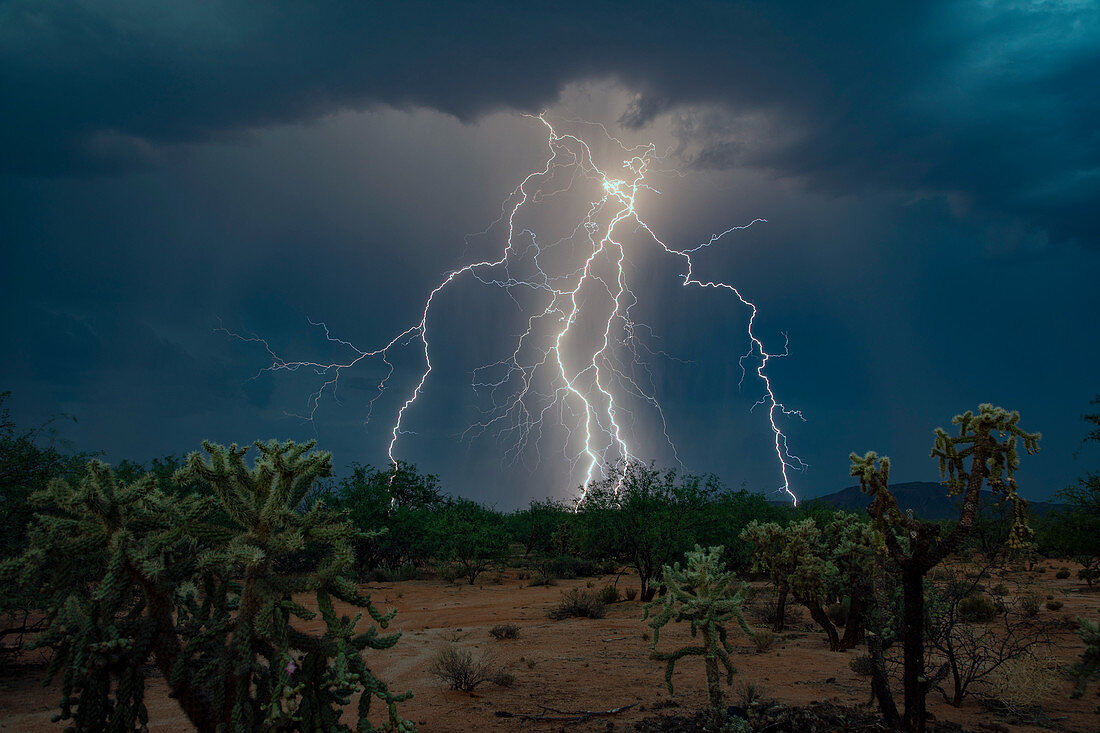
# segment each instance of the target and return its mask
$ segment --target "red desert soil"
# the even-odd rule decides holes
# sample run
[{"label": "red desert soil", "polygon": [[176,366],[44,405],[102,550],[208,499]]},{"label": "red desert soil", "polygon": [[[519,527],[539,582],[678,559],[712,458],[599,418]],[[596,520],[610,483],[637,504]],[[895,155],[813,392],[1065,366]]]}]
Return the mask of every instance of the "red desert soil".
[{"label": "red desert soil", "polygon": [[[369,653],[368,664],[396,691],[412,690],[415,697],[399,706],[403,716],[416,722],[421,731],[630,731],[636,722],[655,715],[690,714],[705,705],[705,684],[701,660],[687,658],[677,667],[675,706],[669,706],[662,664],[649,659],[648,629],[641,619],[642,604],[637,601],[612,604],[605,618],[550,621],[546,613],[564,591],[590,584],[597,589],[615,578],[560,581],[553,587],[528,587],[511,572],[498,577],[487,574],[478,585],[446,585],[437,579],[363,585],[381,607],[399,609],[390,628],[404,633],[394,649]],[[831,653],[819,628],[804,625],[781,634],[768,652],[759,653],[740,632],[730,633],[738,652],[734,659],[738,672],[727,699],[735,705],[746,682],[756,686],[766,699],[797,705],[825,701],[858,706],[869,702],[869,680],[854,673],[848,663],[859,652]],[[43,666],[25,666],[0,672],[0,731],[57,731],[65,724],[52,722],[59,686],[42,687]],[[473,695],[449,690],[427,673],[434,656],[448,643],[491,655],[516,679],[510,688],[484,683]],[[1055,688],[1039,702],[1061,731],[1096,731],[1100,726],[1094,689],[1081,700],[1069,700],[1072,682],[1055,676]],[[1099,600],[1072,580],[1056,580],[1052,566],[1031,583],[1041,598],[1052,592],[1066,604],[1059,612],[1040,611],[1050,617],[1094,616]],[[1040,731],[1040,727],[1007,724],[990,713],[972,696],[957,710],[930,694],[930,711],[938,718],[976,730]],[[193,730],[167,693],[162,678],[150,678],[146,698],[153,732]],[[633,709],[577,724],[517,719],[504,714],[548,715],[546,708],[568,711],[602,711],[634,704]],[[1058,634],[1055,658],[1064,665],[1076,659],[1083,647],[1068,624]],[[661,634],[661,649],[674,649],[688,638],[687,629],[668,626]],[[518,639],[498,641],[489,635],[490,627],[511,622],[520,627]],[[623,576],[620,589],[633,582],[631,577]]]}]

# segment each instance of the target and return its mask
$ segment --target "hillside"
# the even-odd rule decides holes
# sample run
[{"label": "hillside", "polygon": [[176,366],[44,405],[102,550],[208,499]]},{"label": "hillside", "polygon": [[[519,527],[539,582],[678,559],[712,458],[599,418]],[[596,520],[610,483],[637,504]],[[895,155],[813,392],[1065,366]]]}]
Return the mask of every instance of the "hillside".
[{"label": "hillside", "polygon": [[[959,497],[948,496],[946,488],[937,482],[910,482],[893,485],[891,489],[902,511],[912,509],[917,516],[928,521],[937,521],[942,519],[957,518]],[[861,492],[858,486],[852,486],[828,495],[807,499],[805,503],[821,503],[844,511],[863,512],[868,504],[868,497]],[[1061,504],[1046,502],[1030,502],[1029,507],[1034,514],[1043,514],[1062,508]],[[992,499],[990,491],[983,491],[983,505],[988,506]]]}]

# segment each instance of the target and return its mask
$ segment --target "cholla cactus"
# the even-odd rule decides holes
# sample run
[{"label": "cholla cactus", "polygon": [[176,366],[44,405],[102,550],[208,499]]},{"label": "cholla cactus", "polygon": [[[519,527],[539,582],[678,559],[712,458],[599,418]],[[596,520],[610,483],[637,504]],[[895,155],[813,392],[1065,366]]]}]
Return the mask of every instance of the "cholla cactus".
[{"label": "cholla cactus", "polygon": [[[838,511],[822,533],[813,518],[790,522],[785,528],[776,523],[750,522],[739,537],[753,546],[752,558],[754,571],[767,573],[778,588],[781,600],[790,592],[798,602],[807,608],[811,616],[825,631],[832,650],[839,651],[855,647],[862,630],[862,613],[870,593],[869,579],[875,563],[875,548],[881,545],[881,536],[865,521]],[[849,611],[843,638],[825,610],[828,605],[846,597],[849,601]]]},{"label": "cholla cactus", "polygon": [[824,538],[830,562],[835,571],[835,588],[838,595],[847,597],[848,605],[844,634],[839,641],[839,650],[853,649],[864,637],[866,617],[874,598],[873,579],[880,567],[886,551],[883,535],[866,519],[850,513],[835,512],[832,521],[824,528]]},{"label": "cholla cactus", "polygon": [[[713,727],[721,726],[725,718],[719,664],[726,670],[726,685],[731,684],[735,670],[729,655],[732,649],[727,637],[726,623],[734,619],[748,636],[754,635],[743,618],[742,609],[744,584],[737,582],[733,573],[725,569],[722,559],[723,547],[717,546],[704,550],[696,544],[695,550],[687,552],[685,569],[678,564],[664,567],[662,583],[668,588],[667,595],[645,604],[643,619],[649,618],[651,609],[660,606],[660,613],[648,623],[653,630],[652,646],[654,659],[667,662],[665,680],[670,694],[674,694],[672,679],[676,662],[687,656],[704,656]],[[701,643],[666,653],[657,651],[661,628],[670,622],[689,622],[692,638],[701,635]]]},{"label": "cholla cactus", "polygon": [[[889,488],[890,460],[871,451],[862,456],[851,453],[851,474],[859,479],[863,491],[872,498],[867,512],[883,535],[887,551],[901,572],[903,607],[901,630],[904,652],[905,727],[911,731],[924,731],[927,719],[925,700],[928,689],[935,683],[935,675],[925,674],[923,634],[924,616],[923,578],[926,574],[959,546],[972,527],[981,497],[982,486],[987,482],[995,495],[1012,502],[1014,523],[1008,541],[1010,547],[1023,548],[1032,536],[1026,521],[1026,504],[1016,493],[1014,474],[1019,465],[1018,442],[1030,454],[1037,452],[1040,435],[1026,432],[1018,427],[1019,413],[982,403],[976,416],[971,410],[955,417],[952,422],[959,426],[959,435],[953,436],[937,427],[931,456],[939,460],[941,474],[951,494],[963,496],[959,521],[947,535],[941,538],[939,526],[903,514]],[[885,674],[879,669],[877,690],[880,706],[889,724],[897,725],[899,715],[885,682]]]},{"label": "cholla cactus", "polygon": [[774,522],[762,523],[754,519],[740,533],[739,538],[753,546],[751,572],[768,576],[776,590],[776,610],[773,631],[778,632],[784,631],[786,602],[790,589],[790,577],[797,564],[797,557],[786,551],[786,535],[782,527]]},{"label": "cholla cactus", "polygon": [[[79,730],[139,730],[146,724],[142,668],[152,656],[193,725],[201,731],[262,730],[347,731],[338,718],[353,694],[360,691],[358,731],[375,730],[367,719],[372,698],[389,706],[385,729],[412,730],[411,724],[398,717],[395,704],[409,695],[395,695],[367,669],[362,651],[392,647],[400,635],[379,636],[392,617],[377,610],[346,576],[354,557],[350,543],[358,534],[345,517],[318,502],[305,513],[295,511],[317,478],[331,475],[331,454],[311,451],[313,444],[255,443],[260,455],[251,468],[244,463],[248,449],[204,444],[210,462],[196,452],[176,475],[178,482],[205,485],[213,496],[176,496],[160,491],[149,476],[124,487],[106,465],[93,461],[79,487],[55,481],[47,494],[36,497],[50,512],[40,515],[23,567],[47,567],[58,590],[50,605],[50,627],[38,642],[58,649],[50,672],[64,671],[61,719],[73,718]],[[309,548],[320,557],[316,571],[291,576],[278,570],[279,559]],[[318,637],[293,628],[292,619],[312,619],[317,613],[298,604],[293,595],[312,593],[327,630]],[[362,614],[352,618],[337,616],[332,598],[365,610],[374,622],[363,634],[355,631]]]},{"label": "cholla cactus", "polygon": [[[1072,667],[1070,673],[1078,681],[1072,696],[1077,698],[1082,696],[1089,680],[1095,676],[1100,669],[1100,624],[1078,616],[1079,629],[1077,633],[1086,646],[1081,655],[1081,660]],[[1100,707],[1096,710],[1100,714]]]}]

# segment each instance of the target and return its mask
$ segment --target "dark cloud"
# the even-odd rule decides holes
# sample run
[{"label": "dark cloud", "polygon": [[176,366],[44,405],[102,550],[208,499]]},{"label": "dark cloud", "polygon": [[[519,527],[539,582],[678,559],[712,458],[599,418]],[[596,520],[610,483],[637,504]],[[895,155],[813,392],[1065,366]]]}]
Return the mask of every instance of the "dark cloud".
[{"label": "dark cloud", "polygon": [[[813,466],[799,490],[834,490],[848,481],[845,457],[851,449],[893,452],[901,479],[936,478],[927,456],[930,429],[959,410],[989,399],[1023,411],[1026,421],[1049,436],[1026,493],[1045,497],[1080,471],[1068,458],[1081,433],[1076,417],[1096,389],[1091,370],[1100,350],[1095,324],[1100,162],[1098,12],[1094,3],[556,3],[181,3],[11,1],[0,5],[0,213],[5,259],[0,272],[5,380],[31,418],[66,411],[80,416],[79,446],[138,459],[195,448],[203,437],[221,441],[318,436],[340,463],[381,461],[391,418],[418,375],[415,348],[402,352],[396,382],[363,425],[382,365],[347,374],[335,401],[326,397],[312,426],[286,414],[304,412],[317,375],[262,372],[267,352],[212,332],[217,323],[261,334],[286,356],[323,358],[331,348],[305,318],[324,319],[342,339],[377,346],[411,323],[446,267],[499,249],[499,231],[462,240],[497,216],[501,200],[542,158],[541,126],[494,110],[536,111],[564,97],[557,120],[586,112],[632,141],[655,140],[688,164],[645,209],[661,233],[691,244],[758,215],[769,220],[699,257],[707,272],[736,279],[758,303],[769,346],[789,330],[793,357],[773,363],[784,397],[809,417],[791,430],[797,450]],[[650,258],[650,321],[679,361],[656,365],[655,380],[687,467],[774,489],[774,472],[751,389],[737,390],[743,312],[708,293],[688,293]],[[501,335],[516,331],[487,291],[462,284],[449,292],[432,331],[440,358],[401,454],[442,475],[451,490],[510,504],[567,489],[548,455],[537,473],[504,471],[493,439],[463,443],[455,437],[477,417],[469,370],[500,356]]]},{"label": "dark cloud", "polygon": [[639,127],[676,105],[718,104],[739,115],[752,110],[767,115],[770,126],[799,133],[777,136],[783,142],[745,154],[737,140],[701,140],[694,158],[701,167],[756,165],[834,192],[882,188],[968,196],[976,208],[999,214],[1008,212],[1056,239],[1098,244],[1096,200],[1100,193],[1100,84],[1100,11],[1094,3],[840,3],[558,3],[536,7],[525,3],[482,3],[474,10],[464,3],[206,3],[201,5],[14,1],[0,9],[0,90],[7,110],[0,125],[3,171],[42,174],[109,171],[156,163],[178,143],[208,140],[276,122],[306,120],[344,108],[428,106],[468,120],[498,108],[534,111],[553,101],[566,82],[613,75],[638,93],[619,119],[625,127]]}]

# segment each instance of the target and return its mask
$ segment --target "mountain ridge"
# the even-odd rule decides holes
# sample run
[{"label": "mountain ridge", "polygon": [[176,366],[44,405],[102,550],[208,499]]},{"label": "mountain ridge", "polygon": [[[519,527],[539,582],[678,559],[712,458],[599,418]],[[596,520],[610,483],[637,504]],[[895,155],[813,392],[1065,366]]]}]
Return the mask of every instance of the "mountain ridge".
[{"label": "mountain ridge", "polygon": [[[895,484],[889,487],[902,511],[913,510],[914,515],[927,521],[957,518],[960,497],[949,496],[945,486],[937,482],[919,481]],[[805,499],[801,505],[820,504],[836,509],[853,512],[864,512],[869,502],[869,497],[862,493],[859,486],[850,486],[827,495]],[[1043,515],[1064,508],[1063,504],[1039,501],[1029,502],[1029,510],[1036,515]],[[990,506],[994,495],[988,490],[982,490],[982,506]]]}]

